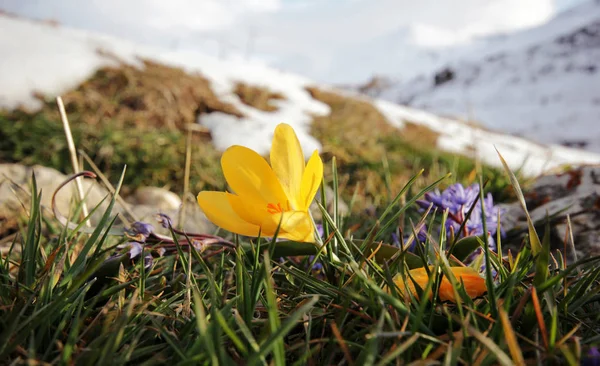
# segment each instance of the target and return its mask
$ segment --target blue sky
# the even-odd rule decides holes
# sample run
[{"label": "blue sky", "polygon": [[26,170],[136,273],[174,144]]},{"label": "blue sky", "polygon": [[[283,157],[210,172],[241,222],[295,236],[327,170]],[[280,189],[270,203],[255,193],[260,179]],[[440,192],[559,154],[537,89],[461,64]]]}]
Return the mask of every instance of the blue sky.
[{"label": "blue sky", "polygon": [[[382,39],[418,36],[413,39],[399,39],[398,47],[404,47],[406,41],[425,47],[450,46],[454,43],[464,43],[474,38],[500,32],[509,32],[541,24],[558,12],[583,0],[312,0],[66,0],[0,0],[0,8],[28,17],[56,20],[65,25],[111,34],[138,42],[181,50],[194,50],[222,57],[246,57],[306,75],[321,81],[341,82],[361,78],[374,70],[366,70],[360,75],[336,75],[341,55]],[[356,62],[351,59],[343,59],[344,62]],[[353,69],[360,69],[358,62]]]}]

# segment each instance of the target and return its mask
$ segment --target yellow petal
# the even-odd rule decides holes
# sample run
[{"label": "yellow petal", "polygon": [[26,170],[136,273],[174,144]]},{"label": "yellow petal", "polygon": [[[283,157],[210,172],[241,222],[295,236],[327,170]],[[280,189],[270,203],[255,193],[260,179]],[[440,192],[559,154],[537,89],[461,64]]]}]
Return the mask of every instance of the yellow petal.
[{"label": "yellow petal", "polygon": [[314,233],[314,227],[311,219],[307,212],[303,211],[289,211],[282,214],[272,214],[272,223],[275,223],[272,235],[279,224],[280,219],[281,219],[281,225],[278,237],[294,241],[314,243],[315,242]]},{"label": "yellow petal", "polygon": [[[265,203],[257,203],[241,199],[239,196],[227,193],[227,197],[230,204],[235,213],[244,220],[255,225],[260,226],[266,220],[270,220],[271,214],[267,212],[267,208]],[[264,229],[261,235],[265,236]]]},{"label": "yellow petal", "polygon": [[247,222],[240,218],[230,205],[225,192],[202,191],[198,194],[197,199],[200,207],[210,221],[216,225],[228,231],[242,235],[249,236],[257,236],[260,230],[259,226]]},{"label": "yellow petal", "polygon": [[241,146],[233,146],[224,151],[221,161],[223,172],[227,182],[237,195],[244,200],[248,200],[257,203],[262,203],[266,204],[271,203],[284,205],[288,205],[288,199],[280,183],[275,174],[265,159],[252,150]]},{"label": "yellow petal", "polygon": [[272,168],[281,183],[282,186],[289,199],[293,209],[303,209],[299,206],[300,192],[305,164],[305,160],[300,143],[292,127],[287,124],[282,123],[277,126],[275,130],[270,153],[270,160]]},{"label": "yellow petal", "polygon": [[306,242],[314,242],[314,227],[308,213],[304,211],[289,211],[281,213],[268,213],[266,206],[258,205],[251,202],[242,200],[239,196],[228,194],[227,198],[234,212],[236,213],[244,220],[260,227],[261,229],[261,236],[266,237],[274,237],[281,220],[281,226],[278,234],[278,238],[283,238],[295,241]]},{"label": "yellow petal", "polygon": [[315,195],[319,188],[323,177],[323,164],[317,150],[315,150],[308,162],[303,174],[301,190],[300,189],[301,198],[299,210],[307,210],[313,200]]},{"label": "yellow petal", "polygon": [[[418,296],[415,285],[413,281],[417,283],[421,290],[424,290],[428,282],[429,278],[426,271],[424,267],[410,270],[410,276],[406,275],[406,284],[401,275],[397,274],[394,278],[394,282],[398,287],[401,293],[404,293],[407,287],[411,293],[418,299]],[[428,297],[431,298],[431,292],[429,292]],[[412,277],[412,281],[410,277]]]}]

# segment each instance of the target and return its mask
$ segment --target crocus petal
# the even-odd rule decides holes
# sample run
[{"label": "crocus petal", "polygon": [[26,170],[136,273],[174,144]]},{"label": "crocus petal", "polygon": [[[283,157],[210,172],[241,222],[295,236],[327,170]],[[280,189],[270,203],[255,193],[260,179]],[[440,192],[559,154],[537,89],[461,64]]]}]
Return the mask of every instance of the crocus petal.
[{"label": "crocus petal", "polygon": [[[314,231],[314,226],[307,212],[303,211],[290,211],[280,214],[276,214],[272,215],[272,222],[274,225],[275,231],[281,219],[280,231],[278,237],[294,241],[314,243],[315,242]],[[280,218],[282,214],[284,218]]]},{"label": "crocus petal", "polygon": [[198,194],[197,199],[200,207],[211,222],[224,229],[231,232],[246,236],[257,236],[260,230],[259,226],[250,223],[243,220],[232,208],[227,197],[225,192],[202,191]]},{"label": "crocus petal", "polygon": [[[406,275],[406,284],[401,276],[402,275],[398,274],[394,277],[394,281],[402,294],[408,288],[413,295],[418,298],[418,296],[413,280],[416,282],[422,290],[424,290],[429,280],[427,273],[424,267],[410,270],[410,276]],[[431,291],[427,297],[431,298]],[[411,281],[410,277],[413,279]]]},{"label": "crocus petal", "polygon": [[270,160],[272,168],[279,180],[286,194],[289,199],[293,209],[303,209],[299,206],[301,203],[300,190],[302,182],[305,165],[304,155],[299,141],[292,127],[287,124],[282,123],[277,126],[275,130],[270,153]]},{"label": "crocus petal", "polygon": [[245,147],[239,146],[232,146],[225,151],[222,156],[221,163],[224,175],[227,182],[234,192],[245,200],[249,200],[256,203],[264,203],[266,207],[269,203],[285,205],[289,204],[288,199],[278,179],[266,160],[254,151]]},{"label": "crocus petal", "polygon": [[[239,196],[227,193],[227,198],[234,212],[243,220],[253,224],[253,225],[260,226],[266,220],[270,220],[271,214],[267,212],[267,206],[263,203],[257,203],[240,198]],[[265,235],[264,229],[263,227],[262,235]]]},{"label": "crocus petal", "polygon": [[[466,292],[472,299],[483,295],[487,290],[485,279],[482,278],[475,269],[468,267],[451,267],[450,269],[459,283],[463,283]],[[453,288],[449,280],[444,276],[442,279],[439,290],[440,299],[443,301],[449,301],[456,302]],[[427,273],[425,268],[418,268],[410,271],[410,275],[422,290],[425,288],[429,280]],[[418,297],[414,283],[407,277],[407,283],[405,284],[400,275],[396,275],[394,281],[402,293],[407,287],[415,297]],[[429,268],[433,271],[433,266]],[[429,297],[432,297],[430,292]]]},{"label": "crocus petal", "polygon": [[[463,282],[465,291],[472,299],[483,295],[487,290],[485,279],[481,277],[475,269],[468,267],[451,267],[452,272],[459,283]],[[444,277],[440,286],[439,294],[442,301],[449,301],[456,302],[454,291],[450,282],[446,277]]]},{"label": "crocus petal", "polygon": [[315,150],[308,162],[302,178],[302,184],[300,192],[301,200],[301,207],[297,208],[300,210],[307,210],[313,200],[315,195],[319,188],[323,177],[323,164],[317,150]]},{"label": "crocus petal", "polygon": [[261,236],[266,237],[274,237],[279,226],[278,238],[283,238],[295,241],[306,242],[314,242],[314,227],[309,215],[306,211],[288,211],[281,213],[269,213],[264,206],[255,204],[251,202],[246,201],[235,195],[227,194],[230,205],[235,213],[242,219],[261,228]]}]

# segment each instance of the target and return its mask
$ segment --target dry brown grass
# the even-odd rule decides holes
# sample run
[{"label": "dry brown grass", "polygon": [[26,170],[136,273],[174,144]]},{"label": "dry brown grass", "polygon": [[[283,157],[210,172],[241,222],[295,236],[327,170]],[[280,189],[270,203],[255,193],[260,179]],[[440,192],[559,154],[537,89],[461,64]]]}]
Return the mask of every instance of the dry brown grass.
[{"label": "dry brown grass", "polygon": [[314,86],[307,89],[313,98],[326,104],[331,108],[331,113],[326,116],[319,116],[314,118],[312,128],[312,134],[323,143],[323,153],[330,156],[335,156],[341,164],[353,161],[358,155],[368,160],[380,160],[384,150],[379,141],[381,136],[396,132],[395,128],[389,124],[384,116],[369,101],[347,97],[333,92],[318,89]]},{"label": "dry brown grass", "polygon": [[[324,157],[327,162],[334,155],[338,163],[342,195],[348,200],[356,191],[354,211],[371,212],[377,207],[381,207],[402,188],[410,177],[423,168],[424,172],[412,188],[418,191],[449,172],[453,173],[453,177],[440,185],[443,186],[458,181],[464,184],[471,184],[476,172],[475,162],[468,158],[440,151],[437,147],[439,134],[425,126],[405,119],[402,130],[390,125],[384,115],[366,98],[343,95],[334,91],[326,91],[315,87],[307,88],[312,97],[328,105],[331,110],[330,115],[314,117],[311,134],[322,143]],[[483,167],[484,180],[489,179],[488,189],[498,196],[504,194],[507,183],[501,171],[487,167]],[[331,171],[325,169],[326,178],[331,180]],[[361,220],[359,215],[357,221]]]},{"label": "dry brown grass", "polygon": [[[131,188],[143,185],[166,186],[178,191],[183,185],[183,171],[185,156],[185,136],[187,127],[195,127],[199,115],[217,111],[237,116],[242,115],[233,105],[220,101],[211,89],[209,82],[199,74],[189,74],[178,68],[165,66],[148,61],[143,61],[145,67],[139,68],[123,64],[119,66],[102,68],[90,78],[63,96],[77,146],[86,152],[110,179],[117,179],[124,165],[129,167],[124,183]],[[33,113],[22,109],[0,113],[0,160],[28,164],[41,164],[66,172],[70,170],[66,156],[67,149],[55,101],[45,96],[38,96],[44,102],[41,109]],[[206,134],[195,133],[192,141],[193,151],[191,189],[198,190],[204,188],[221,188],[224,183],[220,170],[219,153]]]},{"label": "dry brown grass", "polygon": [[264,87],[254,86],[239,82],[235,86],[234,92],[240,99],[245,104],[260,110],[268,112],[273,112],[279,110],[279,108],[271,102],[277,100],[286,100],[285,96],[280,93],[271,91]]},{"label": "dry brown grass", "polygon": [[[408,179],[421,169],[425,171],[412,188],[416,190],[421,189],[451,171],[463,184],[473,183],[468,179],[473,176],[475,165],[471,159],[439,151],[437,147],[438,134],[430,129],[413,121],[404,121],[404,128],[399,129],[389,124],[387,120],[367,98],[354,97],[313,87],[307,89],[312,97],[328,105],[331,109],[330,115],[314,117],[311,134],[322,143],[325,162],[336,156],[342,195],[347,201],[356,193],[353,211],[368,215],[372,214],[377,207],[381,207],[405,185]],[[485,166],[484,178],[489,177],[492,181],[489,185],[491,190],[502,189],[503,185],[497,178],[503,176]],[[325,169],[326,179],[331,180],[332,175],[329,169]],[[456,178],[452,178],[441,185],[453,183]],[[357,215],[357,224],[362,219]]]},{"label": "dry brown grass", "polygon": [[323,149],[326,154],[333,155],[341,162],[353,160],[357,156],[361,156],[369,160],[382,158],[386,147],[381,144],[382,140],[392,137],[397,137],[416,146],[427,146],[435,149],[439,134],[429,128],[410,121],[404,121],[404,128],[399,129],[389,124],[385,116],[367,99],[346,96],[330,91],[326,91],[313,87],[307,89],[312,97],[328,105],[331,109],[331,113],[326,116],[316,117],[313,122],[313,131],[318,139],[323,142]]},{"label": "dry brown grass", "polygon": [[[143,59],[144,69],[124,64],[117,67],[106,67],[97,71],[95,75],[71,91],[63,95],[67,112],[71,119],[77,119],[92,126],[109,120],[123,126],[150,127],[166,127],[172,129],[181,129],[189,124],[196,123],[198,115],[217,111],[241,117],[242,115],[233,105],[220,101],[211,89],[208,80],[198,74],[189,74],[181,69],[159,64]],[[58,114],[53,101],[45,104],[43,112],[57,118]]]},{"label": "dry brown grass", "polygon": [[[382,136],[398,133],[387,121],[383,115],[369,102],[361,99],[346,97],[336,93],[313,87],[307,89],[313,98],[327,104],[331,110],[329,115],[315,117],[312,124],[311,134],[321,142],[323,146],[322,152],[327,163],[335,155],[342,184],[342,193],[347,200],[356,189],[358,199],[355,206],[355,210],[361,211],[378,203],[377,199],[385,189],[385,178],[382,173],[381,164],[385,155],[385,148],[382,142]],[[326,169],[326,178],[331,178],[330,172]]]},{"label": "dry brown grass", "polygon": [[404,139],[409,142],[423,146],[432,148],[436,148],[439,135],[440,134],[423,125],[408,121],[403,121],[404,126],[401,130],[401,134]]}]

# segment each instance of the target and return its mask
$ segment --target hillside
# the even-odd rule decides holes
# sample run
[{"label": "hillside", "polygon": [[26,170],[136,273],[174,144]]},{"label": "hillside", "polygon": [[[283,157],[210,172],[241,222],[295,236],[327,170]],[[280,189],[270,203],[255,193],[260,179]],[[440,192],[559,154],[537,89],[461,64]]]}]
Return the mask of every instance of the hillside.
[{"label": "hillside", "polygon": [[442,115],[453,116],[478,122],[485,126],[544,143],[551,143],[584,148],[591,151],[600,152],[600,69],[600,2],[590,0],[558,15],[551,21],[536,28],[483,40],[465,49],[455,52],[452,59],[444,65],[405,82],[397,83],[379,95],[385,99],[423,109]]},{"label": "hillside", "polygon": [[[600,162],[600,155],[557,146],[536,144],[524,139],[490,131],[455,120],[387,102],[350,95],[323,85],[319,86],[305,78],[256,64],[210,58],[199,53],[181,53],[139,46],[105,36],[62,27],[58,25],[35,22],[8,16],[0,16],[0,46],[5,56],[0,59],[0,77],[3,87],[0,91],[0,108],[13,115],[8,120],[15,121],[15,109],[29,116],[52,109],[53,97],[62,94],[73,113],[72,122],[77,122],[78,115],[101,106],[93,104],[98,94],[107,93],[113,101],[120,98],[117,106],[103,107],[104,115],[96,113],[90,118],[105,124],[123,119],[122,111],[135,112],[129,116],[137,124],[150,120],[163,122],[161,127],[169,127],[169,123],[183,125],[196,121],[210,132],[214,149],[223,150],[234,144],[244,145],[263,153],[268,151],[272,130],[277,123],[285,121],[295,128],[306,153],[322,147],[326,141],[315,138],[314,127],[315,118],[332,115],[332,102],[314,95],[332,93],[348,104],[367,106],[400,136],[412,136],[416,145],[424,143],[417,138],[426,135],[428,147],[479,159],[488,165],[499,166],[495,148],[502,152],[513,169],[522,168],[523,174],[534,175],[563,164]],[[125,91],[135,94],[145,92],[137,89],[148,77],[148,73],[154,75],[153,99],[145,95],[126,95]],[[377,124],[366,117],[362,122],[368,130]],[[409,134],[416,127],[429,133]],[[4,159],[10,158],[10,151],[2,151]],[[77,92],[78,97],[69,98],[69,92]],[[169,110],[176,114],[172,116],[163,116]]]}]

